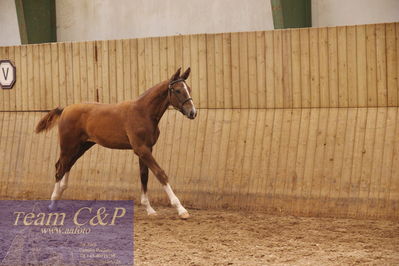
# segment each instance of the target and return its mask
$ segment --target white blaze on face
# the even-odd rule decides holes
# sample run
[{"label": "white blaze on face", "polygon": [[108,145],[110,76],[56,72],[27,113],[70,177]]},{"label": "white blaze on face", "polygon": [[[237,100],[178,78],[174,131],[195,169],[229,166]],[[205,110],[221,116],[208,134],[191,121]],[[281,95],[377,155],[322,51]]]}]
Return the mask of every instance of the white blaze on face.
[{"label": "white blaze on face", "polygon": [[[188,88],[185,82],[183,82],[184,89],[185,89],[189,99],[190,97],[191,99],[191,96],[188,90]],[[196,113],[196,109],[192,100],[189,101],[191,101],[192,109],[189,111],[194,111],[192,112]]]},{"label": "white blaze on face", "polygon": [[183,84],[184,88],[185,89],[187,94],[190,99],[191,97],[191,96],[188,90],[188,88],[185,82],[183,80]]}]

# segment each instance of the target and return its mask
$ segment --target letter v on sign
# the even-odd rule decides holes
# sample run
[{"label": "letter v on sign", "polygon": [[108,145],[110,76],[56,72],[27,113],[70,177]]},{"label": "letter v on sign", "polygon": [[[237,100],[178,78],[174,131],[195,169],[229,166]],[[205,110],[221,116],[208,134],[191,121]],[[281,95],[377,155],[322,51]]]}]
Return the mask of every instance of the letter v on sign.
[{"label": "letter v on sign", "polygon": [[16,79],[16,69],[15,67],[10,60],[0,60],[0,87],[4,89],[11,89],[15,83]]},{"label": "letter v on sign", "polygon": [[6,68],[6,72],[5,73],[5,68],[2,68],[3,76],[4,80],[7,80],[8,78],[9,68]]}]

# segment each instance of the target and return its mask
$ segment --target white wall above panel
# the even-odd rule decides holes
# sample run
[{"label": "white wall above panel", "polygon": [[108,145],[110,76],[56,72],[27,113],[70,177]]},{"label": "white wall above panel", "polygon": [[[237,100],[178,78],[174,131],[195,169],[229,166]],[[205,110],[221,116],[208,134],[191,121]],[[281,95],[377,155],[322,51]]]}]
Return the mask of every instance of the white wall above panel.
[{"label": "white wall above panel", "polygon": [[209,33],[266,30],[273,29],[272,11],[269,0],[254,0],[250,1],[232,0],[134,0],[56,0],[57,22],[57,36],[59,41],[82,40],[111,39],[134,38],[157,36],[163,36],[184,34]]},{"label": "white wall above panel", "polygon": [[312,0],[312,23],[313,27],[337,26],[361,24],[367,24],[391,22],[399,22],[399,0]]},{"label": "white wall above panel", "polygon": [[21,44],[19,29],[17,15],[15,5],[15,0],[0,0],[0,46],[4,46],[19,45]]}]

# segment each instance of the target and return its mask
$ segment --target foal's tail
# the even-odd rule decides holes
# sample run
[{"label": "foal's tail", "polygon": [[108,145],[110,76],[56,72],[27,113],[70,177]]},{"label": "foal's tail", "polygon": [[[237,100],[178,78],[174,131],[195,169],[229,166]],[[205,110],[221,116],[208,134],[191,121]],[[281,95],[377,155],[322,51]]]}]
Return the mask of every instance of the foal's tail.
[{"label": "foal's tail", "polygon": [[58,107],[48,112],[39,122],[36,127],[35,132],[38,133],[50,130],[56,123],[59,117],[63,111],[63,108]]}]

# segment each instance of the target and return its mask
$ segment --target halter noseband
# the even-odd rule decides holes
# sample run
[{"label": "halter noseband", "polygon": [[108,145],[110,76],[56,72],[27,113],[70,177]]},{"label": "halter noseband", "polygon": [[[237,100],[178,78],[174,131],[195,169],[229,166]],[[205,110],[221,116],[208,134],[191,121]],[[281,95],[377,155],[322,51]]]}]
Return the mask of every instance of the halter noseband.
[{"label": "halter noseband", "polygon": [[177,99],[180,105],[180,109],[177,108],[172,105],[173,107],[183,113],[182,109],[184,104],[193,99],[190,97],[188,98],[183,101],[181,101],[177,94],[175,90],[172,86],[173,85],[179,82],[185,82],[185,80],[183,79],[178,79],[169,83],[168,88],[169,102],[171,102],[171,93],[173,93]]}]

